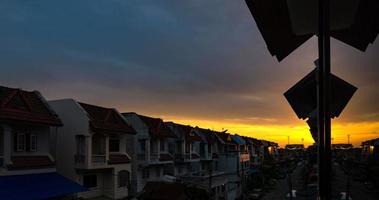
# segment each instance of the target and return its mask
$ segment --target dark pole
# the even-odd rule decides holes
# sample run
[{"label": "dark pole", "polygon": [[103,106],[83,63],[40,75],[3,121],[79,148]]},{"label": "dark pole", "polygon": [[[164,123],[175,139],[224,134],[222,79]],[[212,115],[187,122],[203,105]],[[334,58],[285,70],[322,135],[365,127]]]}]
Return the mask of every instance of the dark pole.
[{"label": "dark pole", "polygon": [[331,168],[331,131],[330,106],[330,36],[330,27],[329,23],[330,13],[330,0],[319,0],[319,32],[318,36],[319,54],[318,81],[318,122],[319,140],[318,144],[319,152],[319,196],[321,200],[331,200],[331,186],[330,182]]}]

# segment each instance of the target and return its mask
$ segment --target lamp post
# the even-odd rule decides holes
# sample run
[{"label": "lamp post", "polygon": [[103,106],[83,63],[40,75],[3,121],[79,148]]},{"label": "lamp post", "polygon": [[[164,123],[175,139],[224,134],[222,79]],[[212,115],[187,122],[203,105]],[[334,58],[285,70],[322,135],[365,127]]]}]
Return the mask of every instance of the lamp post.
[{"label": "lamp post", "polygon": [[290,54],[314,35],[318,35],[318,43],[319,65],[317,71],[317,107],[314,112],[315,116],[311,116],[309,111],[306,116],[298,117],[304,119],[308,118],[308,123],[311,127],[312,136],[318,140],[319,176],[319,198],[322,200],[331,198],[330,180],[331,162],[331,116],[337,113],[331,112],[331,93],[331,72],[330,38],[331,36],[341,41],[362,51],[366,50],[369,44],[374,42],[379,30],[379,0],[373,0],[279,0],[245,0],[266,43],[270,53],[280,61]]}]

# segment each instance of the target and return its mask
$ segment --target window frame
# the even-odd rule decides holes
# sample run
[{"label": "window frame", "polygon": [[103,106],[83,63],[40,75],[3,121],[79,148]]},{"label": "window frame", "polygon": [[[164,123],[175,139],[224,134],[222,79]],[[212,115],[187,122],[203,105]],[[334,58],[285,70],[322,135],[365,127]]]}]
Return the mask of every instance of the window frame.
[{"label": "window frame", "polygon": [[[114,153],[120,152],[121,148],[120,146],[121,140],[118,138],[110,138],[109,141],[109,149],[108,147],[109,151],[109,152]],[[111,141],[116,142],[114,141],[118,141],[117,146],[117,151],[114,151],[114,149],[111,149]]]},{"label": "window frame", "polygon": [[[30,137],[29,141],[30,139],[29,144],[30,142],[29,151],[32,152],[37,152],[38,143],[36,142],[38,142],[37,135],[35,134],[30,134],[29,138]],[[33,140],[34,142],[34,147],[33,144]]]},{"label": "window frame", "polygon": [[[26,148],[26,134],[24,133],[16,133],[16,143],[15,141],[16,147],[16,151],[19,152],[25,152]],[[23,138],[22,145],[20,142],[21,135]]]},{"label": "window frame", "polygon": [[[129,188],[130,186],[130,172],[126,170],[123,170],[118,172],[118,188]],[[120,175],[124,175],[122,174],[125,173],[125,177]],[[123,178],[125,179],[122,179]]]}]

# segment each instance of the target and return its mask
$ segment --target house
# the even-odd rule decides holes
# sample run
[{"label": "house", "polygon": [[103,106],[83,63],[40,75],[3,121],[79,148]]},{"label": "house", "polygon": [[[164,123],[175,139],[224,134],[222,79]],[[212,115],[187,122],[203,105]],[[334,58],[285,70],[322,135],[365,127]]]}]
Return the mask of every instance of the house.
[{"label": "house", "polygon": [[201,164],[200,162],[202,150],[201,144],[202,138],[195,132],[193,127],[174,123],[172,122],[167,122],[165,123],[177,137],[175,140],[171,140],[169,144],[172,148],[170,153],[174,156],[175,166],[175,176],[179,176],[186,175],[193,173],[199,173],[201,170]]},{"label": "house", "polygon": [[134,113],[123,113],[123,116],[128,123],[136,130],[136,136],[134,140],[135,146],[132,156],[133,164],[132,175],[132,185],[136,187],[131,189],[136,193],[141,192],[146,183],[150,181],[160,181],[164,180],[169,181],[173,181],[175,173],[174,161],[174,157],[170,152],[169,147],[169,143],[178,138],[165,123],[159,118],[154,118],[141,115]]},{"label": "house", "polygon": [[242,194],[242,191],[245,185],[247,176],[245,176],[247,172],[246,168],[250,167],[245,165],[250,160],[249,155],[245,150],[245,144],[246,144],[244,140],[238,141],[242,138],[225,132],[216,132],[216,136],[220,139],[221,146],[218,160],[219,166],[219,170],[223,172],[228,175],[227,180],[227,184],[226,191],[227,195],[226,199],[233,199],[240,198]]},{"label": "house", "polygon": [[2,199],[45,199],[59,197],[86,190],[86,189],[56,173],[56,165],[57,159],[54,146],[56,142],[56,131],[58,127],[62,126],[62,121],[49,105],[41,94],[37,91],[26,91],[19,89],[4,87],[0,86],[0,195]]},{"label": "house", "polygon": [[362,145],[362,156],[363,160],[366,160],[371,162],[375,162],[379,163],[379,138],[374,139],[370,140],[369,140],[362,142],[361,147]]},{"label": "house", "polygon": [[127,145],[129,141],[133,141],[135,130],[128,124],[117,110],[79,102],[72,99],[63,99],[61,100],[48,101],[50,105],[59,115],[65,126],[58,128],[58,139],[56,144],[57,150],[57,168],[59,173],[89,189],[89,191],[78,194],[79,197],[88,198],[103,196],[114,199],[124,198],[128,196],[130,191],[131,167],[131,158],[128,152],[134,147]]},{"label": "house", "polygon": [[299,158],[304,156],[305,150],[304,145],[302,144],[287,144],[285,147],[284,154],[285,154],[287,158],[294,159],[299,159]]}]

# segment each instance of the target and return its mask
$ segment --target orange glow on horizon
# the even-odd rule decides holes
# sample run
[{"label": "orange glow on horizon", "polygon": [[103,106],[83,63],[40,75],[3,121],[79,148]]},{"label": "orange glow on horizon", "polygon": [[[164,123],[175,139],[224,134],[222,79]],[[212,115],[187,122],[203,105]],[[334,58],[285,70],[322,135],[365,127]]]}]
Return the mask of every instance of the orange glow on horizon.
[{"label": "orange glow on horizon", "polygon": [[[288,136],[290,136],[290,143],[295,144],[301,144],[304,138],[304,145],[308,146],[314,143],[313,139],[305,122],[300,121],[293,124],[284,125],[268,124],[258,125],[235,123],[205,120],[185,119],[171,117],[164,117],[164,121],[171,121],[182,124],[207,128],[218,131],[226,130],[230,133],[253,137],[258,139],[262,139],[277,142],[283,148],[287,143]],[[332,128],[332,136],[333,140],[332,143],[348,143],[347,135],[350,134],[350,141],[355,147],[359,147],[363,141],[379,137],[379,121],[373,122],[358,122],[346,123],[334,122]]]}]

